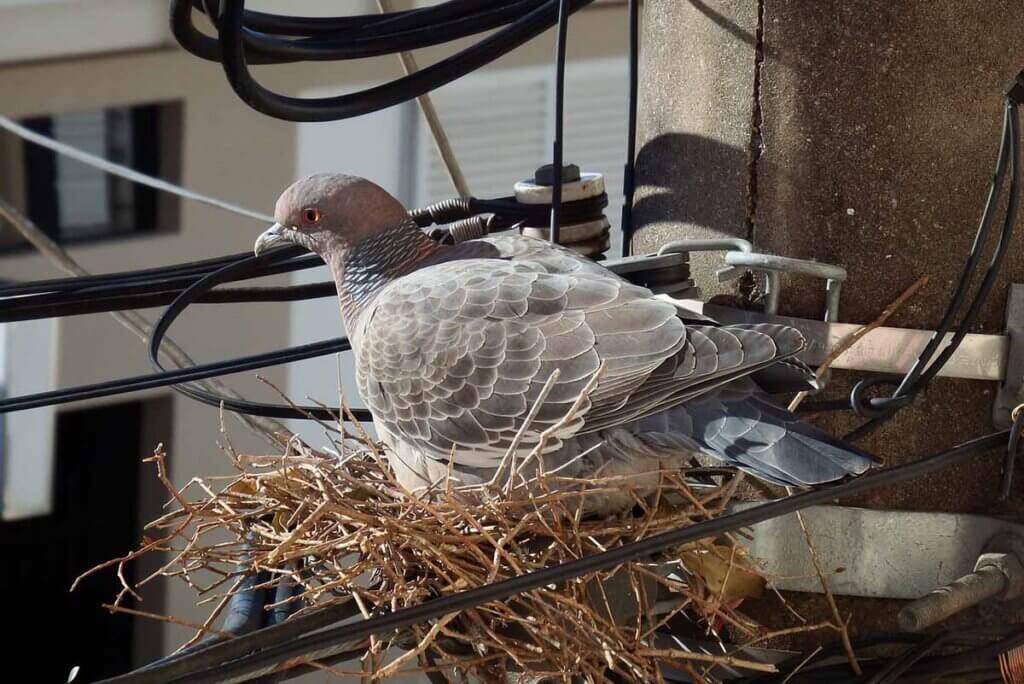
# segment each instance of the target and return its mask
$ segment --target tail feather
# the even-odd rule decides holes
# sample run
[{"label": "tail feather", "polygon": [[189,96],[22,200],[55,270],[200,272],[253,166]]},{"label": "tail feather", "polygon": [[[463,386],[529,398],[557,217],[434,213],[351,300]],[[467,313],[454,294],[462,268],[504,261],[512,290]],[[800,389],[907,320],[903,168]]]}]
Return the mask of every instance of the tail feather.
[{"label": "tail feather", "polygon": [[804,486],[822,484],[865,472],[877,461],[868,453],[846,444],[811,425],[800,421],[794,414],[779,406],[749,378],[741,378],[689,402],[669,409],[638,424],[638,436],[647,441],[658,441],[652,433],[663,430],[672,435],[683,435],[703,452],[732,464],[766,481],[785,486]]}]

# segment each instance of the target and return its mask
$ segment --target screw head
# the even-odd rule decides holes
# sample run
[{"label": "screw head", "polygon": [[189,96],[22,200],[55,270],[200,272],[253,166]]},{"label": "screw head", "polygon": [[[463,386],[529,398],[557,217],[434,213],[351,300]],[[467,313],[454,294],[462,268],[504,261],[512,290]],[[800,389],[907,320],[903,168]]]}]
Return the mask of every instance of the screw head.
[{"label": "screw head", "polygon": [[[538,168],[535,172],[534,181],[537,185],[546,186],[552,186],[554,183],[553,165],[547,164]],[[565,164],[562,168],[561,181],[563,184],[577,181],[581,179],[581,174],[579,166],[574,164]]]}]

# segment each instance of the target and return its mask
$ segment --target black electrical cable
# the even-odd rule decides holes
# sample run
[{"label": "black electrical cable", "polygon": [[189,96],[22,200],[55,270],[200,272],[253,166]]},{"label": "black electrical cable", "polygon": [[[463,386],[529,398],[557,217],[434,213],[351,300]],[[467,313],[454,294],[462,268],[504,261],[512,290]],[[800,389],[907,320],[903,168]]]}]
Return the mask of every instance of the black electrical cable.
[{"label": "black electrical cable", "polygon": [[[47,406],[51,406],[175,385],[277,365],[295,362],[350,350],[350,345],[346,339],[338,338],[281,350],[212,363],[192,366],[179,369],[163,370],[159,373],[120,379],[27,395],[0,399],[0,414]],[[317,417],[329,417],[338,415],[321,413]],[[220,400],[204,402],[219,406]],[[275,417],[296,417],[291,415]]]},{"label": "black electrical cable", "polygon": [[[1007,90],[1001,139],[995,169],[976,235],[950,302],[935,332],[910,369],[902,378],[876,377],[863,380],[855,385],[847,399],[804,402],[800,411],[852,410],[869,420],[844,436],[844,440],[853,441],[873,432],[902,408],[910,404],[918,393],[927,386],[956,351],[971,328],[975,324],[999,274],[1010,245],[1020,203],[1020,166],[1018,107],[1020,102],[1012,90]],[[992,227],[1005,179],[1009,170],[1007,207],[993,254],[979,287],[948,342],[939,350],[963,309]],[[868,398],[868,390],[887,383],[896,387],[890,396]]]},{"label": "black electrical cable", "polygon": [[867,684],[892,684],[919,661],[947,642],[952,634],[948,632],[940,632],[927,640],[915,645],[893,660],[868,680]]},{"label": "black electrical cable", "polygon": [[[147,281],[159,278],[165,278],[194,273],[202,273],[247,256],[247,253],[227,255],[210,259],[154,268],[120,272],[109,274],[98,274],[65,278],[11,283],[0,287],[0,298],[46,293],[65,292],[72,292],[88,287],[122,282]],[[293,249],[287,247],[279,249]]]},{"label": "black electrical cable", "polygon": [[[250,256],[249,251],[218,257],[160,267],[113,273],[24,282],[10,282],[0,285],[0,298],[64,292],[76,292],[86,288],[138,282],[145,283],[187,275],[200,276],[227,264]],[[498,220],[495,224],[499,230],[521,223],[527,226],[547,227],[550,216],[550,206],[542,204],[521,204],[512,196],[489,199],[470,197],[445,200],[421,209],[413,209],[409,213],[421,228],[446,223],[483,214],[494,214]],[[607,194],[563,203],[562,208],[565,221],[575,223],[595,220],[601,216],[608,203]],[[288,246],[273,250],[294,256],[307,255],[302,247]],[[309,266],[318,265],[313,256]],[[256,275],[270,275],[269,272]]]},{"label": "black electrical cable", "polygon": [[999,499],[1006,500],[1011,494],[1017,454],[1020,448],[1020,442],[1024,426],[1024,410],[1016,410],[1011,414],[1012,422],[1006,455],[1003,464]]},{"label": "black electrical cable", "polygon": [[627,130],[627,153],[623,178],[623,204],[621,214],[622,248],[621,254],[624,258],[632,253],[633,221],[633,205],[635,193],[635,166],[638,102],[639,60],[639,0],[628,0],[629,28],[629,106]]},{"label": "black electrical cable", "polygon": [[549,229],[549,238],[552,243],[560,244],[560,230],[562,223],[563,148],[565,66],[567,42],[568,14],[567,0],[558,0],[558,27],[556,37],[555,70],[555,94],[554,135],[552,143],[553,158],[552,167],[552,198]]},{"label": "black electrical cable", "polygon": [[[436,6],[382,14],[355,15],[340,17],[296,17],[245,10],[242,17],[247,60],[250,64],[268,64],[304,61],[344,60],[370,57],[440,44],[500,27],[548,0],[516,0],[498,4],[491,0],[454,0]],[[218,41],[197,31],[192,23],[192,9],[206,14],[215,26],[219,25],[224,9],[220,2],[180,2],[173,0],[171,8],[172,31],[182,47],[200,58],[221,62],[221,49]]]},{"label": "black electrical cable", "polygon": [[957,654],[931,660],[918,666],[914,670],[916,674],[926,674],[947,675],[970,670],[979,666],[996,665],[1000,654],[1024,645],[1024,626],[1018,626],[1014,632],[997,642]]},{"label": "black electrical cable", "polygon": [[[68,315],[64,309],[83,304],[93,304],[98,300],[104,300],[120,308],[141,308],[147,304],[131,305],[137,297],[143,297],[143,302],[151,301],[144,298],[148,295],[166,295],[172,293],[178,293],[212,270],[194,274],[176,275],[164,278],[145,280],[139,279],[100,284],[82,288],[72,292],[51,292],[11,298],[3,301],[4,306],[0,314],[0,322],[30,318]],[[322,260],[314,254],[266,265],[256,274],[248,277],[277,275],[324,265]],[[286,287],[270,288],[253,288],[253,296],[263,301],[274,292],[287,299],[290,289]],[[227,298],[231,301],[245,301],[242,294],[237,291]]]},{"label": "black electrical cable", "polygon": [[[300,247],[278,248],[255,260],[250,253],[167,267],[88,277],[88,287],[75,289],[80,279],[72,278],[48,281],[40,295],[8,297],[0,317],[0,322],[6,321],[101,312],[173,304],[187,289],[191,293],[177,304],[171,318],[177,317],[188,304],[207,302],[289,301],[337,295],[334,282],[326,282],[284,287],[214,289],[220,284],[318,266],[323,262]],[[17,411],[169,386],[332,354],[351,349],[345,337],[276,351],[180,369],[27,395],[0,399],[0,413]],[[215,394],[191,386],[175,388],[196,400],[235,412],[279,418],[334,420],[338,414],[337,408],[247,402]],[[525,212],[514,205],[514,197],[480,201],[472,198],[464,206],[465,211],[494,210],[505,211],[506,215],[539,217],[548,210],[542,205],[531,207]],[[601,211],[607,202],[607,196],[566,204],[583,215]],[[369,412],[364,409],[350,409],[357,420],[370,420]],[[420,216],[420,222],[429,226],[431,219]],[[165,330],[159,333],[158,340],[162,340]]]},{"label": "black electrical cable", "polygon": [[[425,622],[452,613],[469,609],[547,585],[558,584],[588,573],[609,570],[625,562],[642,559],[677,546],[726,533],[821,503],[909,480],[958,463],[981,451],[992,449],[1006,442],[1008,430],[977,438],[913,463],[889,468],[835,485],[821,487],[720,517],[665,532],[612,549],[494,583],[433,599],[418,605],[350,624],[324,629],[228,662],[171,679],[163,676],[159,668],[112,678],[106,682],[141,684],[148,682],[186,681],[196,684],[216,682],[228,677],[240,676],[267,666],[312,653],[340,642],[347,642]],[[216,646],[206,653],[212,657],[216,655]]]},{"label": "black electrical cable", "polygon": [[[169,305],[181,291],[177,289],[155,293],[112,297],[94,297],[46,306],[15,306],[4,303],[4,309],[0,313],[0,323],[150,308]],[[206,293],[195,302],[201,304],[291,302],[336,296],[336,287],[333,282],[325,281],[316,283],[279,287],[252,287],[219,289]]]},{"label": "black electrical cable", "polygon": [[[738,680],[738,684],[779,684],[790,681],[799,681],[801,677],[815,671],[816,664],[835,656],[843,656],[844,646],[841,641],[837,640],[823,645],[808,658],[799,653],[778,664],[778,673],[751,675]],[[931,638],[929,634],[898,632],[894,633],[882,632],[855,638],[851,641],[854,651],[859,654],[862,650],[884,645],[909,645],[913,647]],[[864,658],[858,655],[858,661],[864,666]],[[843,662],[844,667],[849,671],[849,663]]]},{"label": "black electrical cable", "polygon": [[[480,3],[452,0],[442,5],[448,12],[475,7],[477,12],[486,13],[489,19],[466,20],[458,17],[429,27],[422,22],[428,19],[426,13],[417,15],[421,21],[418,27],[372,37],[366,35],[373,22],[365,24],[357,31],[327,32],[314,36],[296,27],[271,35],[279,27],[273,18],[268,19],[263,31],[257,32],[246,27],[245,0],[221,0],[215,23],[219,38],[212,43],[195,29],[191,22],[192,2],[174,0],[171,5],[172,31],[181,45],[201,57],[220,61],[230,85],[244,102],[261,113],[289,121],[332,121],[370,113],[407,101],[455,80],[493,61],[530,40],[555,24],[560,0],[515,3],[515,12],[501,12],[501,3]],[[377,55],[456,40],[485,25],[498,29],[474,44],[421,70],[390,82],[355,93],[322,98],[300,98],[281,95],[263,87],[251,75],[247,65],[304,60],[350,58]],[[567,0],[567,11],[574,13],[594,0]],[[505,14],[512,14],[516,17],[509,21]]]},{"label": "black electrical cable", "polygon": [[[852,639],[852,645],[867,676],[876,676],[888,669],[890,676],[894,670],[903,666],[899,661],[913,660],[917,662],[928,660],[933,663],[941,659],[971,653],[976,654],[981,650],[1012,637],[1022,629],[1016,625],[993,625],[986,623],[962,625],[942,632],[941,647],[962,649],[949,656],[929,655],[934,648],[928,647],[929,653],[920,654],[918,650],[930,645],[936,638],[935,634],[911,632],[884,632],[874,633]],[[823,645],[809,659],[800,654],[778,664],[778,673],[750,675],[737,680],[737,684],[782,684],[786,682],[825,682],[832,684],[843,682],[855,682],[865,684],[865,678],[853,674],[843,654],[843,644],[838,640]],[[894,657],[871,658],[863,653],[873,648],[904,645],[908,648]],[[817,664],[837,656],[842,657],[842,662],[832,665],[821,666]]]},{"label": "black electrical cable", "polygon": [[181,677],[197,670],[213,666],[286,641],[351,618],[360,613],[355,600],[342,603],[336,603],[297,615],[284,622],[274,624],[234,638],[226,639],[211,638],[187,649],[142,666],[121,677],[132,677],[149,670],[160,668],[160,681]]},{"label": "black electrical cable", "polygon": [[1004,108],[1003,132],[1001,136],[1000,149],[992,182],[977,233],[951,300],[936,331],[897,389],[896,394],[903,393],[914,385],[923,372],[925,364],[931,360],[948,331],[952,328],[955,319],[964,304],[985,245],[992,227],[994,217],[1007,168],[1012,159],[1011,148],[1013,131],[1012,126],[1013,105],[1008,103]]},{"label": "black electrical cable", "polygon": [[[250,256],[227,265],[199,279],[176,297],[159,318],[150,334],[149,355],[151,364],[160,374],[169,372],[160,363],[159,352],[163,339],[171,326],[184,309],[214,287],[237,277],[250,276],[275,259],[270,255]],[[202,403],[245,414],[276,418],[338,420],[345,414],[341,408],[327,408],[320,406],[298,406],[271,404],[246,401],[212,393],[191,385],[173,384],[175,390]],[[343,337],[318,343],[337,352],[350,349],[349,341]],[[371,420],[369,412],[361,409],[349,409],[357,420]],[[279,358],[295,352],[294,348],[271,353]]]},{"label": "black electrical cable", "polygon": [[[182,291],[201,277],[224,265],[246,258],[250,254],[244,253],[213,259],[146,270],[13,284],[0,290],[0,323],[168,305]],[[494,199],[457,198],[409,212],[421,227],[487,215],[488,231],[500,230],[517,224],[546,226],[550,217],[550,205],[528,205],[517,203],[513,196]],[[336,290],[332,281],[318,283],[278,287],[238,288],[212,291],[199,298],[196,303],[286,302],[310,298],[333,296]],[[293,258],[268,265],[247,278],[266,276],[320,266],[323,261],[300,248],[284,248]],[[607,205],[607,194],[562,204],[564,217],[569,223],[593,220],[600,216]],[[435,237],[444,238],[450,226],[440,226]]]},{"label": "black electrical cable", "polygon": [[[1005,103],[1003,131],[996,168],[975,241],[950,304],[936,332],[892,396],[859,402],[857,394],[879,380],[867,381],[854,388],[851,400],[854,409],[870,418],[867,422],[844,436],[844,440],[852,441],[871,433],[894,415],[897,410],[909,404],[917,394],[932,381],[942,367],[957,349],[977,319],[994,285],[1011,242],[1019,206],[1020,192],[1020,159],[1017,103],[1008,98]],[[1007,168],[1010,176],[1006,211],[999,237],[988,267],[975,296],[950,340],[934,360],[935,353],[962,307],[974,275],[981,252],[991,227]]]},{"label": "black electrical cable", "polygon": [[[168,386],[280,364],[294,362],[345,351],[351,348],[347,338],[338,338],[276,351],[179,369],[166,370],[155,360],[158,373],[51,391],[36,394],[0,399],[0,413],[16,411]],[[264,273],[278,262],[292,260],[296,253],[302,253],[302,248],[284,248],[255,257],[250,255],[226,265],[196,281],[183,292],[178,293],[154,328],[151,337],[150,353],[156,354],[169,326],[187,305],[206,295],[209,289],[223,282],[251,277],[256,273]],[[340,411],[316,406],[297,407],[247,402],[207,392],[195,386],[180,386],[175,389],[201,402],[239,412],[251,411],[257,415],[280,418],[300,418],[337,419]],[[371,419],[365,409],[352,409],[353,416],[359,420]]]},{"label": "black electrical cable", "polygon": [[929,383],[958,348],[969,331],[975,324],[988,297],[993,288],[1011,244],[1020,201],[1020,163],[1018,111],[1016,105],[1007,101],[1006,110],[1009,126],[1008,136],[1010,175],[1007,204],[1002,228],[989,266],[972,303],[949,343],[943,349],[936,360],[924,370],[919,372],[919,376],[911,385],[918,391]]}]

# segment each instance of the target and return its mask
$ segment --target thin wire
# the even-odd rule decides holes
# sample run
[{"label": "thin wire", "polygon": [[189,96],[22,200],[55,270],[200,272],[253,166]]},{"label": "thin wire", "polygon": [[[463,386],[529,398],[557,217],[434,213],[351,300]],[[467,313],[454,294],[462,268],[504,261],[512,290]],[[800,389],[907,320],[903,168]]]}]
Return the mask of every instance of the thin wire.
[{"label": "thin wire", "polygon": [[986,241],[991,229],[1010,155],[1012,128],[1011,114],[1013,106],[1008,103],[1004,108],[1003,130],[1000,141],[1000,147],[995,170],[978,230],[960,278],[951,300],[935,332],[895,392],[894,396],[909,393],[951,328],[954,320],[962,307],[968,292]]},{"label": "thin wire", "polygon": [[558,17],[558,26],[556,42],[555,110],[552,175],[552,197],[551,218],[549,235],[551,243],[560,244],[560,229],[562,218],[562,188],[563,146],[565,65],[568,21],[567,0],[559,0]]},{"label": "thin wire", "polygon": [[1012,492],[1016,463],[1016,459],[1024,426],[1024,412],[1019,407],[1012,412],[1012,426],[1006,454],[1004,458],[999,499],[1004,500],[1008,499]]},{"label": "thin wire", "polygon": [[630,256],[632,250],[633,222],[633,206],[635,191],[635,169],[636,137],[638,106],[639,56],[639,0],[629,0],[628,10],[629,18],[629,106],[627,136],[627,152],[623,178],[623,203],[621,215],[622,247],[622,257]]},{"label": "thin wire", "polygon": [[[79,264],[30,220],[5,201],[0,200],[0,214],[21,235],[43,255],[65,272],[79,276],[90,276],[89,272]],[[254,432],[275,444],[281,443],[273,434],[289,432],[280,422],[263,417],[252,417],[239,414],[239,420]],[[154,325],[136,311],[123,312],[111,312],[111,316],[145,343]],[[194,367],[195,363],[181,347],[168,337],[160,353],[180,368]],[[217,389],[235,401],[245,401],[242,396],[223,383],[211,376],[206,376],[205,382],[210,393]],[[6,403],[20,401],[25,397],[13,397],[0,401],[0,406]]]},{"label": "thin wire", "polygon": [[[892,396],[869,400],[868,404],[876,414],[871,419],[845,435],[843,441],[853,441],[872,433],[910,402],[931,381],[960,345],[980,314],[982,307],[995,284],[1011,242],[1020,201],[1020,153],[1018,141],[1018,115],[1016,103],[1007,98],[1004,108],[1004,120],[999,154],[990,190],[972,249],[951,302],[937,331]],[[932,357],[962,307],[993,220],[993,213],[998,203],[1007,169],[1009,170],[1009,194],[1003,222],[995,249],[984,277],[972,301],[949,342],[932,362]],[[871,384],[877,384],[885,380],[873,380],[860,382],[851,395],[851,405],[856,409],[858,392]]]},{"label": "thin wire", "polygon": [[0,127],[23,139],[103,171],[130,181],[243,216],[272,224],[275,220],[269,215],[242,207],[216,198],[201,194],[159,178],[145,174],[66,144],[26,128],[10,118],[0,115]]}]

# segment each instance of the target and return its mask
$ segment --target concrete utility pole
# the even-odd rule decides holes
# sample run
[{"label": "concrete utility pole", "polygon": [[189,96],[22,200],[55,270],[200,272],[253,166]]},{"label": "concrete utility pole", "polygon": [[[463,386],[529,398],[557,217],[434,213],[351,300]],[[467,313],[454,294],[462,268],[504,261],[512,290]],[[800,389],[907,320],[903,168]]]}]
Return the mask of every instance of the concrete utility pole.
[{"label": "concrete utility pole", "polygon": [[[650,251],[671,238],[737,236],[753,241],[756,250],[838,264],[850,271],[842,295],[842,321],[867,323],[919,276],[930,275],[930,284],[890,320],[888,325],[933,329],[942,315],[973,239],[998,150],[1004,85],[1024,66],[1024,4],[1018,0],[964,0],[811,2],[807,0],[646,0],[643,17],[636,205],[636,253]],[[939,378],[916,402],[861,444],[897,465],[990,431],[994,383]],[[994,453],[906,488],[876,492],[855,503],[875,508],[999,513],[1024,509],[1020,477],[1014,498],[997,505],[1001,458]],[[1019,225],[1002,275],[984,310],[979,332],[1001,332],[1009,282],[1024,282],[1024,225]],[[784,276],[780,313],[819,319],[825,302],[822,283]],[[854,605],[857,628],[895,628],[898,603]],[[722,255],[693,255],[693,274],[707,295],[728,290],[712,280]],[[862,420],[845,413],[827,416],[818,423],[841,435]],[[835,372],[828,396],[837,396],[862,374]],[[961,619],[977,619],[969,610]]]}]

